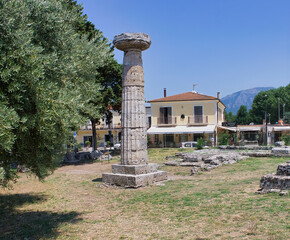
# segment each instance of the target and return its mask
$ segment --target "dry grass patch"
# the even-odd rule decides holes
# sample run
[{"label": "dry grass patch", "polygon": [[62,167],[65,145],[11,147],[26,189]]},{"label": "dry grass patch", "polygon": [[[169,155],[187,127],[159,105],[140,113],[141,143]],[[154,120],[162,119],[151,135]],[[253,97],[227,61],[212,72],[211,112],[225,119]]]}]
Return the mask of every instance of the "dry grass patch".
[{"label": "dry grass patch", "polygon": [[[169,171],[170,177],[174,179],[159,185],[150,186],[140,189],[105,188],[100,181],[102,172],[111,172],[111,163],[117,163],[118,159],[109,163],[96,163],[74,166],[61,167],[43,183],[22,174],[20,180],[12,191],[0,190],[0,239],[149,239],[286,239],[290,232],[289,225],[289,196],[280,197],[276,194],[258,195],[253,194],[259,188],[259,180],[262,175],[276,170],[277,164],[287,160],[276,158],[262,158],[243,161],[233,165],[227,165],[193,177],[189,176],[190,168],[182,167],[161,167]],[[164,157],[175,153],[177,149],[149,149],[150,162],[164,163]]]}]

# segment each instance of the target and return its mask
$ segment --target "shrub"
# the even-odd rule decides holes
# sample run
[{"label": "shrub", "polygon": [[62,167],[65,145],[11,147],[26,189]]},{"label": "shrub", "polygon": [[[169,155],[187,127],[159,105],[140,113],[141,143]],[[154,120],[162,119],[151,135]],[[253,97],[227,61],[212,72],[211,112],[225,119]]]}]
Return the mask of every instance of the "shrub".
[{"label": "shrub", "polygon": [[283,134],[281,138],[285,143],[285,145],[290,145],[290,134],[288,133],[284,133],[286,134]]},{"label": "shrub", "polygon": [[221,133],[218,135],[218,139],[219,145],[228,145],[230,136],[230,135],[227,131],[223,133]]},{"label": "shrub", "polygon": [[198,138],[200,139],[197,139],[197,149],[199,149],[199,150],[203,148],[204,144],[204,140],[202,138]]}]

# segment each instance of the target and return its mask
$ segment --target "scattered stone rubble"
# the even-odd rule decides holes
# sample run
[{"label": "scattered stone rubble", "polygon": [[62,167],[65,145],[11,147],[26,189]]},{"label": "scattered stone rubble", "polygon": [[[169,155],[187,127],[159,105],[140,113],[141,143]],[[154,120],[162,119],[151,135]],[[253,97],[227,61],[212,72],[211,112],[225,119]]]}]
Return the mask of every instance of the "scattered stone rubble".
[{"label": "scattered stone rubble", "polygon": [[[107,160],[108,158],[108,156],[102,156],[105,155],[104,153],[98,150],[95,151],[91,152],[69,152],[65,154],[62,164],[77,164],[84,161],[89,160],[93,160],[97,159],[102,160]],[[110,157],[109,161],[112,158],[110,154],[109,159]]]},{"label": "scattered stone rubble", "polygon": [[274,147],[270,146],[263,146],[253,145],[243,146],[227,145],[220,145],[218,148],[221,150],[262,150],[267,151],[265,150],[270,150]]},{"label": "scattered stone rubble", "polygon": [[271,153],[278,155],[284,155],[284,154],[286,155],[290,155],[290,147],[284,146],[280,147],[278,147],[272,148]]},{"label": "scattered stone rubble", "polygon": [[260,185],[261,189],[259,189],[256,193],[260,194],[263,193],[276,192],[281,194],[279,195],[284,195],[288,194],[288,190],[290,189],[290,161],[287,161],[287,162],[283,164],[279,164],[276,173],[268,174],[262,177],[260,181]]},{"label": "scattered stone rubble", "polygon": [[[209,171],[220,166],[228,164],[233,164],[241,160],[247,159],[249,157],[247,156],[242,156],[241,154],[234,152],[222,152],[218,150],[199,150],[197,153],[197,151],[190,153],[176,153],[175,155],[178,159],[168,161],[163,164],[171,166],[177,166],[192,167],[191,171],[191,175],[195,175],[200,171]],[[171,159],[168,156],[167,159]]]},{"label": "scattered stone rubble", "polygon": [[256,157],[281,157],[290,156],[290,148],[289,146],[285,146],[283,141],[281,141],[275,143],[276,147],[270,146],[235,146],[229,145],[219,146],[219,150],[226,151],[232,150],[236,150],[241,151],[241,154],[245,156]]}]

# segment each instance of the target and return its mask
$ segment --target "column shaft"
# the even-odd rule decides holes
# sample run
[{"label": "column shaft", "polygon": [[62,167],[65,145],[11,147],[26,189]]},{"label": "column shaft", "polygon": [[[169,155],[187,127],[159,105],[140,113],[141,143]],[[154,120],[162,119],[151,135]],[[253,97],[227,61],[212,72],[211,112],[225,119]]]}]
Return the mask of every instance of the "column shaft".
[{"label": "column shaft", "polygon": [[147,151],[147,140],[146,117],[145,107],[144,86],[144,75],[142,63],[142,52],[139,50],[129,50],[124,53],[123,74],[122,111],[122,137],[121,160],[122,165],[132,165],[145,164],[148,162]]}]

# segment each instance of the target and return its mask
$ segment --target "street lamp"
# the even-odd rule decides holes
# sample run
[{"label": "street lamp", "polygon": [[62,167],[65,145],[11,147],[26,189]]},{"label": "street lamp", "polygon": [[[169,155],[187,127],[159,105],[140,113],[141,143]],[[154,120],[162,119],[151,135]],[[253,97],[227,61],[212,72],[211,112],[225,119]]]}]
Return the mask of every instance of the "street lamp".
[{"label": "street lamp", "polygon": [[266,141],[265,142],[267,146],[268,144],[268,135],[267,120],[267,104],[266,97],[267,99],[267,94],[265,94],[265,103],[266,107],[265,114],[265,122],[266,128],[265,126],[266,130],[265,128],[266,132]]}]

